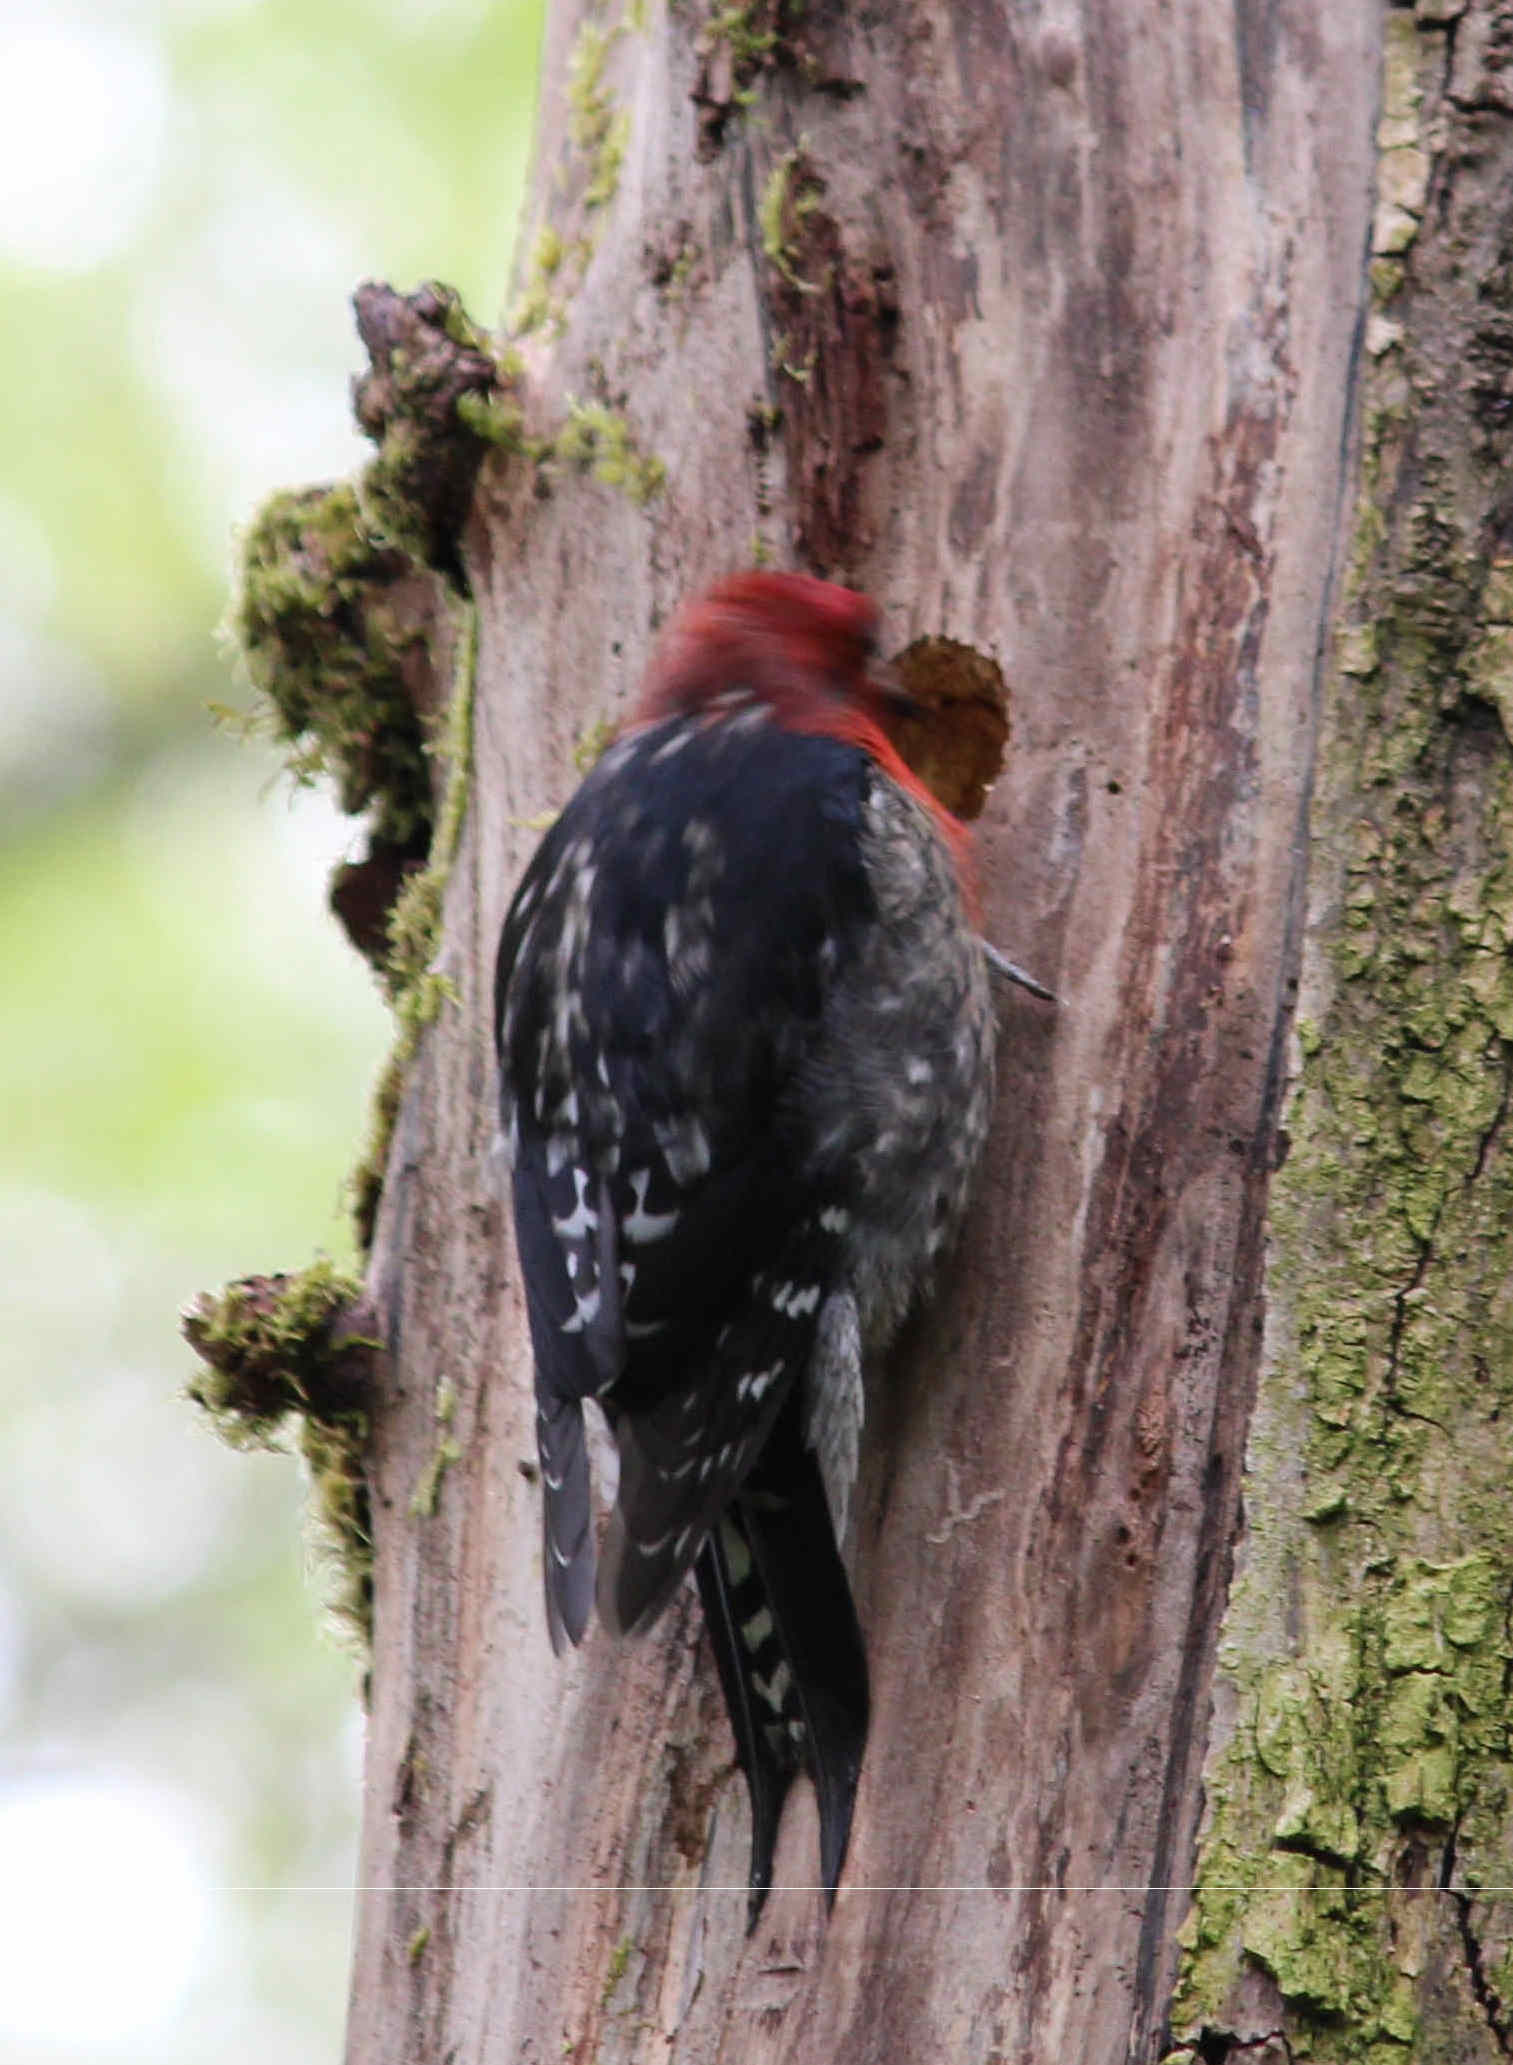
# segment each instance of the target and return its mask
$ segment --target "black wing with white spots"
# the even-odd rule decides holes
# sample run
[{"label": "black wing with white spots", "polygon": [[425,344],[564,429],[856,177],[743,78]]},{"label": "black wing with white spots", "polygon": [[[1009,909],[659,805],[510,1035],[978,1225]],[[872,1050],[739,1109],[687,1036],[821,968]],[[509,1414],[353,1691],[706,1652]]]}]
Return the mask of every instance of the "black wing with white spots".
[{"label": "black wing with white spots", "polygon": [[859,850],[863,805],[875,772],[862,752],[837,740],[782,732],[761,707],[734,701],[715,717],[673,719],[621,740],[601,761],[541,843],[506,918],[495,980],[503,1123],[513,1156],[515,1217],[535,1355],[548,1622],[555,1646],[581,1638],[595,1590],[591,1500],[581,1401],[597,1396],[617,1436],[622,1476],[598,1587],[601,1617],[621,1630],[645,1626],[661,1608],[754,1463],[812,1348],[818,1314],[838,1270],[831,1199],[806,1147],[798,1088],[822,1030],[826,1000],[873,908]]}]

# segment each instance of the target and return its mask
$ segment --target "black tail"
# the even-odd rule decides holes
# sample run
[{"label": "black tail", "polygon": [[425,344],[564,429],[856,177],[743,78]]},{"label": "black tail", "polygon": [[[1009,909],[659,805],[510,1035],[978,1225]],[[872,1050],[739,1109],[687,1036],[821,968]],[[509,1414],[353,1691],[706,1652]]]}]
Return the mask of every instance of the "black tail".
[{"label": "black tail", "polygon": [[696,1572],[739,1760],[747,1778],[753,1815],[748,1930],[755,1926],[771,1883],[772,1863],[782,1806],[797,1769],[807,1768],[815,1787],[820,1817],[820,1866],[828,1905],[833,1899],[845,1856],[868,1726],[869,1698],[865,1649],[815,1455],[803,1442],[796,1388],[755,1468],[715,1527],[699,1556]]}]

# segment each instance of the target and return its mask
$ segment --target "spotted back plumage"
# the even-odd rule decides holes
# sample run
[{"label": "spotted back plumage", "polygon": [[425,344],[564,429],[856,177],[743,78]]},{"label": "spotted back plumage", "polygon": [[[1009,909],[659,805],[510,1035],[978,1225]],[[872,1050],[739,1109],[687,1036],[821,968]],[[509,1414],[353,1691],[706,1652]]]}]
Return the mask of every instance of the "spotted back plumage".
[{"label": "spotted back plumage", "polygon": [[[843,1512],[861,1423],[862,1357],[885,1341],[956,1223],[987,1126],[993,1060],[985,959],[969,922],[959,870],[961,833],[907,776],[878,730],[865,663],[872,613],[859,597],[791,577],[749,575],[714,592],[672,626],[639,721],[600,761],[541,842],[506,917],[496,972],[496,1030],[517,1233],[535,1359],[547,1618],[555,1648],[580,1641],[593,1605],[616,1632],[645,1628],[694,1562],[754,1807],[753,1896],[764,1886],[782,1796],[801,1759],[820,1788],[824,1881],[833,1890],[844,1852],[869,1711],[865,1656],[831,1516]],[[619,1483],[597,1570],[583,1405],[590,1397],[603,1409],[620,1451]]]},{"label": "spotted back plumage", "polygon": [[605,1618],[618,1629],[643,1625],[662,1605],[754,1456],[785,1391],[805,1370],[821,1303],[837,1272],[837,1237],[823,1225],[828,1182],[808,1167],[797,1085],[822,1035],[824,1007],[871,907],[857,843],[869,774],[863,755],[829,739],[789,739],[754,705],[713,723],[675,718],[622,740],[591,775],[543,841],[515,899],[501,945],[497,989],[505,1132],[513,1148],[516,1219],[535,1354],[545,1496],[546,1590],[553,1634],[576,1642],[586,1621],[593,1555],[580,1401],[597,1395],[621,1447],[621,1489],[598,1597]]}]

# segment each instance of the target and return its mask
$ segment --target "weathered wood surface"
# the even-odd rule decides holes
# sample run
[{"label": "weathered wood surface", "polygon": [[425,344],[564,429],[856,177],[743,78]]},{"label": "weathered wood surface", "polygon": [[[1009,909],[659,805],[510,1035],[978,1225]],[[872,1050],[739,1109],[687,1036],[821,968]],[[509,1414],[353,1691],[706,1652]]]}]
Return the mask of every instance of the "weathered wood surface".
[{"label": "weathered wood surface", "polygon": [[[563,6],[550,26],[532,221],[598,239],[560,333],[526,340],[533,424],[549,434],[572,398],[604,403],[666,467],[666,489],[643,508],[611,485],[502,454],[486,467],[463,547],[480,618],[474,797],[447,899],[443,964],[460,998],[426,1038],[395,1137],[371,1277],[389,1325],[394,1374],[375,1423],[376,1655],[349,2057],[355,2062],[548,2059],[1145,2060],[1158,2047],[1196,1834],[1215,1642],[1238,1521],[1239,1473],[1259,1353],[1261,1244],[1298,944],[1318,676],[1348,476],[1351,387],[1364,301],[1381,23],[1372,0],[1230,5],[891,5],[806,10],[796,61],[764,68],[720,128],[729,53],[700,54],[692,11],[654,6],[609,44],[602,77],[629,126],[614,197],[582,205],[604,155],[573,143],[563,80],[585,16]],[[569,792],[574,738],[625,708],[655,625],[692,584],[751,555],[754,541],[875,593],[893,646],[938,631],[1001,658],[1012,689],[1015,736],[979,834],[986,930],[1059,991],[1059,1010],[1004,997],[1000,1107],[962,1253],[873,1393],[856,1529],[855,1580],[872,1660],[875,1718],[846,1878],[827,1931],[813,1890],[813,1808],[794,1799],[764,1921],[744,1938],[745,1805],[690,1595],[644,1643],[552,1660],[542,1626],[528,1362],[507,1218],[486,1162],[495,1121],[487,1007],[494,937],[539,815]],[[787,216],[789,279],[764,251],[760,203],[788,153],[811,205]],[[443,1431],[462,1446],[428,1518],[408,1506]],[[438,1384],[458,1398],[449,1430],[434,1415]]]}]

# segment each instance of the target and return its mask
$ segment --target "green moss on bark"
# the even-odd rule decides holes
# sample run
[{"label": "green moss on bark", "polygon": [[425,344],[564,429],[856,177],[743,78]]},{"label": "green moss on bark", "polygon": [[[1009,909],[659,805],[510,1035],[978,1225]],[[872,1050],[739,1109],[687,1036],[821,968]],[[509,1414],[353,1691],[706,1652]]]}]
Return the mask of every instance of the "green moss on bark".
[{"label": "green moss on bark", "polygon": [[1417,154],[1431,108],[1442,129],[1440,220],[1421,220],[1426,177],[1384,179],[1376,234],[1387,306],[1364,375],[1361,498],[1327,697],[1313,826],[1312,905],[1286,1163],[1272,1187],[1267,1363],[1247,1461],[1247,1534],[1221,1652],[1219,1707],[1229,1731],[1207,1774],[1208,1817],[1172,2027],[1184,2046],[1254,2033],[1258,1978],[1296,2059],[1385,2061],[1502,2056],[1513,1978],[1508,1909],[1483,1890],[1506,1883],[1513,1858],[1507,1696],[1513,1545],[1505,1430],[1513,1411],[1513,1176],[1505,1125],[1513,1066],[1513,762],[1506,729],[1510,573],[1498,520],[1509,432],[1461,374],[1482,350],[1513,354],[1513,316],[1467,284],[1497,277],[1496,254],[1513,252],[1512,147],[1483,124],[1435,102],[1445,79],[1444,37],[1397,13],[1389,21],[1383,160]]},{"label": "green moss on bark", "polygon": [[765,184],[758,212],[764,255],[786,281],[803,294],[819,293],[822,282],[802,277],[797,269],[806,254],[805,219],[819,208],[823,191],[807,153],[805,140],[777,160]]},{"label": "green moss on bark", "polygon": [[[396,1044],[376,1089],[369,1141],[351,1183],[360,1241],[370,1244],[393,1121],[420,1035],[453,993],[436,964],[444,892],[466,810],[470,775],[475,612],[465,596],[458,542],[482,451],[522,443],[515,363],[497,357],[450,290],[432,284],[407,298],[370,284],[356,295],[359,326],[373,363],[354,395],[359,419],[380,448],[358,483],[275,496],[250,527],[230,627],[263,710],[259,721],[283,743],[297,779],[331,778],[343,809],[368,815],[369,854],[339,870],[332,899],[351,935],[374,962],[397,1019]],[[361,1286],[320,1261],[297,1275],[247,1279],[191,1303],[183,1328],[205,1364],[189,1388],[225,1437],[238,1444],[297,1448],[310,1471],[313,1532],[327,1569],[328,1604],[365,1646],[371,1609],[371,1534],[365,1456],[375,1343],[353,1319],[363,1311]],[[448,695],[437,681],[449,652],[456,661]]]},{"label": "green moss on bark", "polygon": [[391,1136],[408,1071],[424,1032],[456,993],[435,962],[441,939],[443,899],[460,838],[470,792],[477,632],[476,610],[467,604],[456,648],[456,666],[445,730],[436,749],[446,768],[443,798],[427,865],[408,877],[388,916],[389,950],[381,975],[396,1019],[396,1040],[375,1089],[367,1139],[350,1181],[354,1220],[363,1250],[371,1245]]},{"label": "green moss on bark", "polygon": [[667,475],[662,459],[642,452],[625,418],[601,403],[568,399],[566,419],[549,448],[543,448],[542,456],[590,474],[598,481],[623,491],[637,507],[644,507],[663,491]]},{"label": "green moss on bark", "polygon": [[839,98],[861,91],[859,82],[839,76],[823,60],[810,35],[813,13],[806,0],[722,0],[711,0],[705,20],[695,28],[694,45],[701,63],[693,98],[699,109],[700,155],[710,157],[723,145],[730,123],[757,102],[759,89],[780,70],[798,78],[809,88],[822,88]]},{"label": "green moss on bark", "polygon": [[397,846],[407,845],[430,820],[431,800],[420,723],[404,677],[403,658],[419,634],[398,624],[388,593],[409,569],[403,555],[374,538],[362,514],[355,486],[344,484],[277,494],[258,512],[243,541],[240,587],[228,622],[231,636],[262,707],[252,722],[284,746],[287,764],[298,781],[330,778],[342,809],[355,815],[371,810],[374,833]]},{"label": "green moss on bark", "polygon": [[[252,679],[272,713],[267,726],[286,744],[290,768],[300,780],[332,777],[343,809],[369,812],[373,842],[429,853],[401,873],[386,916],[380,914],[375,965],[398,1022],[397,1042],[377,1087],[369,1137],[352,1180],[355,1216],[364,1248],[371,1238],[387,1145],[408,1065],[424,1027],[432,1022],[451,992],[432,965],[439,942],[441,903],[466,807],[471,751],[474,614],[471,604],[450,598],[457,666],[439,737],[427,739],[402,667],[423,631],[384,606],[383,582],[402,578],[410,563],[368,541],[355,491],[342,487],[278,497],[262,511],[249,537],[246,571],[233,625]],[[437,811],[434,764],[446,768]]]},{"label": "green moss on bark", "polygon": [[218,1433],[234,1447],[295,1448],[310,1472],[312,1541],[324,1572],[325,1603],[333,1618],[365,1655],[371,1630],[372,1555],[371,1524],[364,1460],[375,1358],[380,1349],[360,1284],[323,1259],[294,1274],[243,1279],[193,1299],[182,1314],[182,1330],[203,1364],[187,1385],[188,1396],[208,1413]]},{"label": "green moss on bark", "polygon": [[442,1483],[448,1469],[462,1458],[462,1446],[451,1432],[456,1408],[455,1388],[447,1381],[438,1385],[433,1411],[437,1432],[436,1443],[410,1499],[409,1510],[412,1518],[429,1518],[435,1514]]},{"label": "green moss on bark", "polygon": [[565,92],[567,149],[559,180],[564,210],[578,212],[581,227],[567,237],[553,224],[542,225],[531,244],[525,279],[509,314],[509,329],[516,338],[543,329],[557,336],[566,328],[573,294],[581,283],[597,245],[593,221],[616,197],[631,133],[630,114],[618,104],[605,73],[617,43],[643,26],[636,6],[630,4],[612,25],[591,13],[579,26],[568,60]]},{"label": "green moss on bark", "polygon": [[358,289],[353,302],[360,336],[369,353],[370,369],[353,385],[354,414],[377,450],[355,483],[359,506],[371,534],[403,553],[415,568],[432,568],[460,588],[467,586],[459,547],[481,461],[489,445],[503,441],[509,424],[518,416],[517,366],[467,314],[455,289],[431,281],[408,296],[371,281]]},{"label": "green moss on bark", "polygon": [[605,206],[614,197],[629,131],[629,117],[619,110],[604,77],[608,57],[628,25],[623,21],[610,28],[590,18],[582,23],[568,60],[567,77],[570,140],[586,162],[586,181],[581,201],[589,210]]}]

